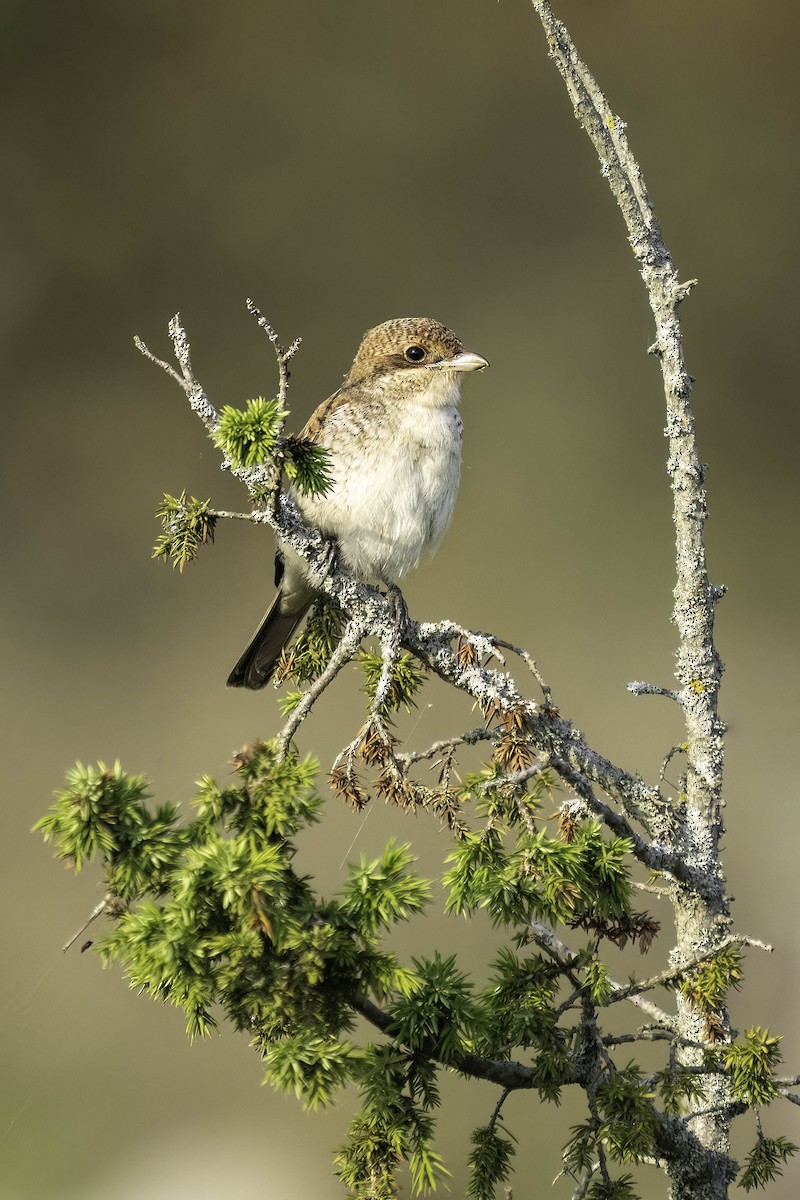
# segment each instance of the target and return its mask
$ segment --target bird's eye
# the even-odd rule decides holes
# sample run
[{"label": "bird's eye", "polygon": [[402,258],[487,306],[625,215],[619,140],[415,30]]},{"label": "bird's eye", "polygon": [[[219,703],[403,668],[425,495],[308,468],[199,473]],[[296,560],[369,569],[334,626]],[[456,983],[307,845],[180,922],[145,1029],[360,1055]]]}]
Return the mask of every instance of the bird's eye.
[{"label": "bird's eye", "polygon": [[412,362],[420,362],[425,358],[426,352],[423,347],[415,344],[406,348],[405,353],[406,359]]}]

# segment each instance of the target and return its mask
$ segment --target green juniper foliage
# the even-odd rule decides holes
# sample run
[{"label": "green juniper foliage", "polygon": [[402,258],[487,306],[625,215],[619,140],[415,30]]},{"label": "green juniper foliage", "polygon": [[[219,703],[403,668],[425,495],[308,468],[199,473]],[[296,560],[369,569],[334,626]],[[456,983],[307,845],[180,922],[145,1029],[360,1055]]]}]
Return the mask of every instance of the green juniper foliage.
[{"label": "green juniper foliage", "polygon": [[[214,441],[234,466],[247,468],[267,464],[281,467],[300,492],[314,496],[326,493],[333,484],[328,450],[306,439],[291,436],[282,438],[282,429],[288,413],[278,401],[259,397],[247,401],[244,410],[225,405],[212,436]],[[166,493],[155,514],[164,529],[154,545],[152,557],[170,563],[180,571],[196,558],[199,548],[213,541],[218,516],[211,510],[211,501],[187,497],[185,490],[177,497]],[[265,504],[274,490],[274,484],[254,482],[250,486],[250,496],[255,507]]]},{"label": "green juniper foliage", "polygon": [[[415,704],[414,695],[424,683],[424,671],[420,663],[410,653],[402,653],[392,662],[389,689],[384,702],[384,712],[396,712],[403,708],[408,712]],[[374,699],[382,673],[383,665],[380,655],[361,650],[359,657],[366,679],[364,690],[370,700]]]},{"label": "green juniper foliage", "polygon": [[783,1137],[769,1138],[760,1135],[754,1147],[749,1153],[739,1182],[741,1187],[748,1191],[758,1188],[763,1188],[777,1176],[782,1174],[782,1166],[800,1148]]},{"label": "green juniper foliage", "polygon": [[213,441],[234,466],[248,468],[278,461],[298,491],[313,496],[324,494],[333,484],[328,450],[308,439],[295,436],[283,437],[282,432],[288,413],[278,400],[259,397],[247,401],[244,410],[227,405],[221,409],[217,426],[212,435]]},{"label": "green juniper foliage", "polygon": [[506,1182],[510,1175],[514,1150],[513,1141],[499,1133],[494,1124],[474,1130],[471,1139],[473,1147],[469,1160],[471,1175],[467,1196],[480,1200],[494,1200],[496,1185]]},{"label": "green juniper foliage", "polygon": [[[183,1010],[190,1037],[206,1035],[223,1018],[248,1035],[263,1061],[266,1080],[312,1109],[335,1101],[348,1082],[358,1088],[361,1104],[334,1162],[349,1195],[363,1200],[397,1196],[397,1168],[407,1162],[415,1194],[433,1190],[448,1174],[433,1145],[441,1070],[494,1079],[504,1090],[491,1122],[473,1132],[468,1196],[487,1200],[511,1174],[514,1136],[502,1126],[501,1101],[515,1086],[535,1090],[543,1101],[558,1103],[565,1087],[582,1084],[590,1097],[588,1120],[573,1128],[564,1150],[564,1170],[576,1177],[594,1171],[587,1196],[635,1197],[631,1177],[613,1169],[659,1156],[668,1124],[705,1098],[698,1072],[674,1063],[650,1077],[635,1062],[619,1063],[596,1043],[602,1010],[614,1001],[608,966],[597,954],[633,916],[629,843],[588,820],[551,832],[540,810],[553,782],[538,775],[529,791],[498,778],[496,762],[459,785],[454,803],[471,812],[470,827],[459,827],[443,878],[448,911],[473,920],[482,909],[511,942],[497,950],[486,985],[477,986],[450,954],[400,961],[384,942],[396,925],[424,912],[432,896],[431,884],[415,874],[410,848],[390,842],[380,857],[350,865],[338,895],[325,899],[297,868],[299,835],[321,816],[322,801],[315,787],[317,763],[292,751],[282,761],[272,743],[259,743],[235,755],[231,784],[201,779],[190,818],[168,805],[150,812],[147,782],[116,767],[75,767],[39,827],[61,857],[79,870],[94,858],[101,862],[115,920],[97,947],[104,961],[120,963],[132,987]],[[767,1104],[774,1097],[779,1038],[751,1028],[742,1040],[717,1052],[710,1043],[705,1071],[728,1073],[737,1099],[747,1106]],[[796,1149],[790,1142],[760,1135],[742,1173],[742,1187],[764,1186]],[[530,946],[530,922],[537,918],[570,931],[591,926],[592,937],[563,962]],[[299,652],[299,671],[321,666],[337,625],[336,610],[324,605]],[[701,969],[706,978],[739,981],[740,965],[724,950]],[[382,1037],[372,1042],[355,1031],[359,1015],[378,1027]],[[368,688],[375,678],[374,662],[363,662]],[[701,991],[710,1005],[714,990],[707,981]]]},{"label": "green juniper foliage", "polygon": [[329,453],[326,448],[308,440],[290,436],[285,443],[285,452],[284,467],[288,477],[299,491],[312,497],[328,492],[333,485],[334,480],[330,468]]},{"label": "green juniper foliage", "polygon": [[246,467],[259,465],[270,460],[277,446],[287,413],[277,400],[269,400],[261,396],[247,401],[245,409],[238,409],[226,404],[220,411],[218,424],[213,434],[213,441],[234,464]]},{"label": "green juniper foliage", "polygon": [[771,1036],[768,1030],[753,1027],[745,1033],[743,1041],[726,1047],[722,1054],[724,1063],[730,1074],[734,1092],[738,1098],[748,1104],[755,1105],[767,1104],[777,1095],[777,1088],[772,1076],[781,1059],[779,1045],[782,1040],[780,1036]]},{"label": "green juniper foliage", "polygon": [[165,493],[162,501],[156,511],[157,518],[161,521],[164,531],[155,544],[152,557],[165,562],[169,561],[182,572],[185,565],[194,560],[200,547],[214,540],[216,517],[209,512],[210,500],[200,501],[193,497],[187,499],[185,489],[178,498]]}]

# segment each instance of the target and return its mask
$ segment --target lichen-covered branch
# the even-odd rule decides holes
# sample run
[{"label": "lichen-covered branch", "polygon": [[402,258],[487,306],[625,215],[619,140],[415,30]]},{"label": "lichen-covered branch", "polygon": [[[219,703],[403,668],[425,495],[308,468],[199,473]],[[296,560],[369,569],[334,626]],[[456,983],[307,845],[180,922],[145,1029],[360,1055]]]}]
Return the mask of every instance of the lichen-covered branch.
[{"label": "lichen-covered branch", "polygon": [[[674,896],[677,942],[671,958],[676,969],[721,945],[726,936],[729,920],[720,855],[723,748],[723,726],[717,708],[722,665],[714,644],[714,609],[725,589],[709,584],[704,539],[706,514],[705,469],[697,449],[694,417],[690,401],[692,381],[684,360],[679,308],[696,281],[682,282],[664,241],[639,165],[628,147],[625,124],[611,108],[561,22],[555,18],[549,0],[531,0],[546,32],[549,54],[564,80],[576,117],[593,144],[603,174],[622,213],[655,320],[656,336],[650,350],[660,361],[666,401],[669,473],[676,538],[676,577],[673,619],[678,632],[676,676],[680,686],[678,693],[638,684],[631,689],[638,694],[660,693],[678,701],[685,717],[687,772],[685,795],[676,822],[665,833],[665,843],[704,879],[704,886]],[[729,1097],[725,1080],[709,1077],[708,1084],[719,1103],[692,1125],[702,1146],[723,1157],[729,1150]],[[679,998],[679,1029],[689,1042],[701,1033],[702,1016],[690,1003]],[[692,1195],[677,1167],[670,1167],[675,1198]],[[727,1196],[728,1171],[721,1172],[708,1197]],[[699,1061],[694,1051],[684,1048],[680,1053],[687,1064]],[[724,1010],[718,1014],[721,1030],[728,1026]]]},{"label": "lichen-covered branch", "polygon": [[365,632],[362,626],[353,619],[345,630],[325,669],[312,683],[288,718],[277,739],[277,743],[280,757],[285,756],[292,738],[318,698],[355,654]]}]

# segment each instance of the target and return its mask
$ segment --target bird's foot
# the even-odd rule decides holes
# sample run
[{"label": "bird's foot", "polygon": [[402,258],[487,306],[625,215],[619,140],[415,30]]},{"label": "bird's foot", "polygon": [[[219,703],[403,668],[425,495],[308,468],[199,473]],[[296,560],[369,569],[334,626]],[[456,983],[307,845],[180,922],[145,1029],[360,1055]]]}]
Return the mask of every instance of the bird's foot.
[{"label": "bird's foot", "polygon": [[390,618],[397,627],[401,635],[405,630],[409,619],[408,608],[399,587],[394,582],[383,580],[387,588],[386,596]]}]

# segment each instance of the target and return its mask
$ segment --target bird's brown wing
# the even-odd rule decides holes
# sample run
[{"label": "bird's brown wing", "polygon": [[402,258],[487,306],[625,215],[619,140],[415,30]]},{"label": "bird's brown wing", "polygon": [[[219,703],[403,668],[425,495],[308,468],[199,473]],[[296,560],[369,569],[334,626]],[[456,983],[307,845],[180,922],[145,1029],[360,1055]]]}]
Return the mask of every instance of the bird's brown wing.
[{"label": "bird's brown wing", "polygon": [[314,442],[318,442],[320,434],[331,414],[349,400],[349,389],[343,386],[335,392],[318,406],[311,415],[299,434],[299,438]]},{"label": "bird's brown wing", "polygon": [[[289,642],[313,600],[313,590],[301,591],[291,612],[280,611],[285,598],[281,586],[283,574],[283,557],[279,549],[275,561],[275,583],[279,590],[258,628],[227,680],[228,686],[256,689],[264,687],[271,677],[283,647]],[[330,416],[349,399],[349,388],[345,385],[318,406],[298,435],[300,439],[317,442]]]}]

